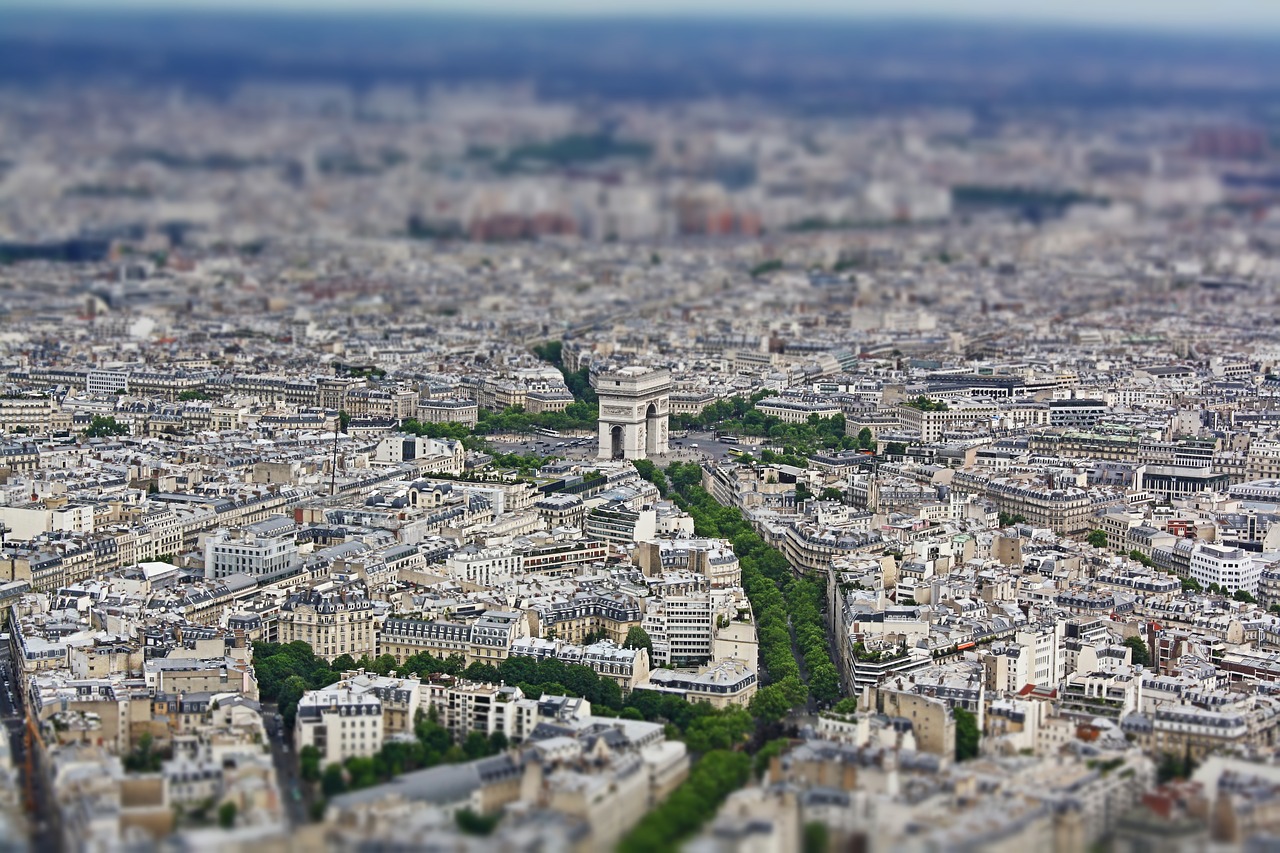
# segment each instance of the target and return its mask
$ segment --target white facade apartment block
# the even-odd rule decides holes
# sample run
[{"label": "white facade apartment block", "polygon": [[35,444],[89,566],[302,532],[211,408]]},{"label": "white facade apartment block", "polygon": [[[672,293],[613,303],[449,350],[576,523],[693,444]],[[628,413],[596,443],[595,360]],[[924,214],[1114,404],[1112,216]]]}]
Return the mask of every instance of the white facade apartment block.
[{"label": "white facade apartment block", "polygon": [[332,763],[340,763],[351,757],[373,756],[383,746],[384,726],[382,703],[374,694],[356,691],[340,683],[320,690],[306,692],[299,701],[295,726],[295,743],[299,751],[308,746],[313,746],[320,752],[320,764],[322,768]]},{"label": "white facade apartment block", "polygon": [[1029,656],[1028,676],[1031,683],[1039,686],[1056,687],[1066,676],[1066,660],[1064,647],[1065,623],[1060,621],[1052,626],[1040,626],[1018,631],[1014,638]]},{"label": "white facade apartment block", "polygon": [[86,391],[90,394],[105,395],[128,391],[129,370],[90,370],[86,377]]},{"label": "white facade apartment block", "polygon": [[1243,550],[1209,543],[1198,543],[1192,552],[1190,563],[1190,575],[1205,588],[1214,583],[1232,593],[1242,589],[1251,594],[1257,593],[1263,563],[1254,561],[1252,554]]},{"label": "white facade apartment block", "polygon": [[698,596],[673,596],[651,601],[641,624],[653,641],[653,666],[678,667],[710,661],[714,652],[714,633],[715,609],[710,596],[705,594]]},{"label": "white facade apartment block", "polygon": [[454,580],[488,586],[500,585],[518,579],[523,573],[523,555],[511,548],[477,549],[465,548],[447,557],[445,565],[447,574]]},{"label": "white facade apartment block", "polygon": [[222,530],[208,537],[205,542],[205,577],[209,579],[221,579],[234,574],[244,574],[260,579],[270,579],[289,573],[298,562],[298,548],[295,538],[295,528],[291,519],[281,518],[256,523],[237,530]]}]

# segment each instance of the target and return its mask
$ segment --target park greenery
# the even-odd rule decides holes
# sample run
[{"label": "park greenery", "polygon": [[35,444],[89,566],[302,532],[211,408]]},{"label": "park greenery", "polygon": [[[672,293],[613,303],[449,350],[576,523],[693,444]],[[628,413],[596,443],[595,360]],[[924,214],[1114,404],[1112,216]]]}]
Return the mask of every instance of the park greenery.
[{"label": "park greenery", "polygon": [[583,367],[576,371],[569,371],[563,363],[563,345],[561,341],[553,340],[535,346],[531,349],[537,357],[552,364],[563,374],[567,388],[576,400],[590,404],[598,404],[598,397],[590,382],[589,368]]}]

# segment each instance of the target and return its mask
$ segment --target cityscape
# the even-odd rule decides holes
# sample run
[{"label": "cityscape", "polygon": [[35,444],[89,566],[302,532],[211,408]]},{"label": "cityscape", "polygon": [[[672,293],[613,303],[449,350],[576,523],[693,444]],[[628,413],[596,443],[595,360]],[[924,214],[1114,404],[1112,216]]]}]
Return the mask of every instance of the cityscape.
[{"label": "cityscape", "polygon": [[0,10],[0,851],[424,851],[778,853],[1267,851],[1280,847],[1280,28],[1249,32],[871,17],[549,16],[403,10],[234,11],[86,6]]}]

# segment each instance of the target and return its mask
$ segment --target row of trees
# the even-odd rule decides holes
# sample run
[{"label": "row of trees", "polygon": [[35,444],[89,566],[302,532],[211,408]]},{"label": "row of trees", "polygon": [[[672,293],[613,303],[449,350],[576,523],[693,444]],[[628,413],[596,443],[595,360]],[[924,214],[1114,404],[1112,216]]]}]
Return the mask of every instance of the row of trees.
[{"label": "row of trees", "polygon": [[703,756],[683,783],[659,806],[649,812],[620,842],[616,849],[621,853],[649,853],[653,851],[674,849],[679,842],[695,833],[710,816],[714,815],[725,798],[748,780],[751,770],[751,758],[746,754],[725,750],[715,750]]},{"label": "row of trees", "polygon": [[599,411],[597,402],[576,401],[559,412],[546,412],[535,414],[527,412],[520,406],[509,407],[501,412],[495,413],[480,409],[475,433],[489,434],[528,433],[537,428],[553,429],[559,431],[584,430],[594,430],[598,422]]},{"label": "row of trees", "polygon": [[783,448],[783,453],[763,451],[760,459],[768,464],[775,462],[800,466],[806,465],[805,457],[821,450],[873,449],[876,445],[870,429],[864,428],[855,436],[846,435],[846,420],[843,414],[824,419],[812,414],[806,422],[797,424],[787,423],[772,415],[765,415],[756,408],[756,404],[774,393],[770,391],[760,391],[750,397],[737,396],[714,402],[695,415],[672,415],[671,422],[672,429],[716,429],[735,434],[768,438]]},{"label": "row of trees", "polygon": [[[648,463],[636,466],[642,475],[652,480],[664,494],[672,494],[679,505],[693,516],[697,534],[729,539],[741,565],[743,584],[754,611],[759,642],[762,682],[766,682],[753,699],[752,712],[766,720],[779,720],[789,709],[802,705],[810,694],[818,702],[830,703],[840,699],[839,675],[829,655],[822,609],[825,599],[823,581],[795,576],[784,556],[764,542],[736,508],[720,506],[701,486],[701,468],[695,463],[672,463],[663,473]],[[807,688],[801,672],[801,660],[809,678]]]},{"label": "row of trees", "polygon": [[[560,660],[513,656],[496,665],[477,662],[468,666],[459,654],[444,659],[422,652],[398,664],[392,655],[355,659],[348,655],[339,656],[330,664],[315,656],[303,641],[286,644],[255,643],[254,663],[259,675],[259,689],[264,700],[281,702],[281,712],[291,726],[300,690],[295,698],[290,691],[299,682],[307,684],[301,690],[316,689],[337,681],[343,672],[360,668],[384,676],[395,670],[399,675],[427,679],[439,675],[451,675],[478,682],[517,685],[527,696],[560,695],[583,697],[592,703],[593,714],[640,720],[657,720],[671,725],[670,735],[684,739],[692,751],[699,752],[741,744],[754,727],[751,715],[739,709],[716,710],[706,703],[691,704],[678,696],[650,691],[635,691],[624,698],[618,683],[584,665],[564,663]],[[652,648],[648,637],[640,630],[628,634],[628,644]],[[293,702],[287,716],[284,701]]]},{"label": "row of trees", "polygon": [[[537,698],[545,694],[582,696],[592,702],[594,715],[663,722],[670,737],[682,739],[695,756],[743,749],[756,726],[752,714],[740,708],[715,709],[707,703],[691,704],[678,695],[636,690],[624,699],[616,683],[586,667],[549,659],[511,657],[496,666],[480,663],[465,666],[461,655],[443,659],[422,652],[398,664],[390,655],[355,660],[345,655],[335,659],[329,671],[336,678],[339,672],[357,668],[385,675],[394,672],[426,678],[441,673],[484,682],[517,684],[526,695]],[[413,740],[389,741],[373,756],[349,758],[343,765],[320,766],[320,754],[313,748],[303,748],[299,754],[302,778],[319,786],[325,798],[389,781],[404,773],[450,763],[460,763],[500,753],[511,745],[500,732],[488,737],[475,731],[456,743],[433,710],[417,715]],[[271,660],[295,659],[316,683],[329,680],[318,665],[312,666],[296,643],[278,647],[265,644]],[[636,635],[636,644],[648,640]]]},{"label": "row of trees", "polygon": [[963,761],[975,758],[979,755],[979,747],[981,736],[976,715],[962,707],[956,706],[953,710],[953,717],[955,721],[955,757],[957,761]]}]

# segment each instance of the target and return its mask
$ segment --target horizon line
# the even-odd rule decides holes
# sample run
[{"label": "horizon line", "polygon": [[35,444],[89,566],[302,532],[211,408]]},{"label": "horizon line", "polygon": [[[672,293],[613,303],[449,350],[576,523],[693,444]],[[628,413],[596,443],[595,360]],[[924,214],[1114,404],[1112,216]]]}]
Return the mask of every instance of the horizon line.
[{"label": "horizon line", "polygon": [[39,2],[24,1],[16,3],[0,2],[0,16],[50,18],[72,14],[102,17],[146,15],[164,19],[194,16],[318,19],[379,18],[446,19],[484,23],[532,21],[552,23],[759,23],[803,25],[848,24],[942,28],[991,29],[995,31],[1058,31],[1071,34],[1146,36],[1159,38],[1172,36],[1268,42],[1280,36],[1280,16],[1274,21],[1224,25],[1221,18],[1211,21],[1177,19],[1156,21],[1105,20],[1056,14],[1011,16],[997,11],[938,14],[923,10],[871,10],[801,7],[788,11],[748,6],[737,10],[660,7],[635,8],[627,6],[586,9],[551,6],[532,8],[524,6],[481,5],[436,7],[406,4],[395,0],[358,8],[338,2],[305,3],[288,0],[272,4],[255,3],[250,0],[195,0],[177,5],[159,0],[142,0],[106,5],[86,0],[46,0]]}]

